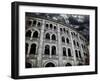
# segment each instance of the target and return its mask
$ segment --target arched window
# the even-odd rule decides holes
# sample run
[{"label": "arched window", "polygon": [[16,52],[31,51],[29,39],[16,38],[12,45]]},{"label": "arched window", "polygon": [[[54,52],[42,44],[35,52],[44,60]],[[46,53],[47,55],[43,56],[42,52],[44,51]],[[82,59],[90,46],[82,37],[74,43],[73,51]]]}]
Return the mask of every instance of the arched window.
[{"label": "arched window", "polygon": [[55,25],[54,28],[55,31],[57,29]]},{"label": "arched window", "polygon": [[75,37],[75,33],[73,31],[73,33]]},{"label": "arched window", "polygon": [[38,32],[36,30],[33,35],[33,38],[38,38]]},{"label": "arched window", "polygon": [[36,54],[36,44],[32,44],[31,46],[30,53],[31,54]]},{"label": "arched window", "polygon": [[81,52],[79,50],[79,57],[82,58],[81,56]]},{"label": "arched window", "polygon": [[65,38],[63,37],[62,37],[62,42],[66,43],[65,42]]},{"label": "arched window", "polygon": [[54,64],[50,62],[46,64],[45,67],[55,67],[55,64]]},{"label": "arched window", "polygon": [[27,54],[28,48],[29,44],[28,46],[28,43],[25,43],[25,54]]},{"label": "arched window", "polygon": [[39,26],[37,27],[41,26],[41,24],[39,21],[37,25]]},{"label": "arched window", "polygon": [[79,43],[77,41],[77,45],[79,48]]},{"label": "arched window", "polygon": [[78,57],[78,53],[76,49],[75,51],[76,57]]},{"label": "arched window", "polygon": [[28,30],[26,33],[26,37],[31,37],[31,30]]},{"label": "arched window", "polygon": [[32,68],[32,65],[31,64],[26,62],[25,66],[27,67],[25,68]]},{"label": "arched window", "polygon": [[52,55],[56,55],[56,47],[54,46],[52,46],[52,53],[51,51]]},{"label": "arched window", "polygon": [[50,26],[51,30],[53,26],[51,23]]},{"label": "arched window", "polygon": [[44,25],[46,26],[47,29],[49,25],[48,24]]},{"label": "arched window", "polygon": [[67,38],[66,37],[66,42],[69,43],[69,39]]},{"label": "arched window", "polygon": [[70,31],[66,30],[67,34],[69,34],[69,32]]},{"label": "arched window", "polygon": [[48,32],[46,35],[46,39],[50,39],[50,34]]},{"label": "arched window", "polygon": [[47,45],[45,47],[45,54],[48,55],[50,54],[50,47],[51,46]]},{"label": "arched window", "polygon": [[56,40],[56,37],[53,33],[52,38],[52,40]]},{"label": "arched window", "polygon": [[26,25],[29,26],[31,26],[32,25],[32,21],[26,21]]},{"label": "arched window", "polygon": [[68,48],[68,56],[71,56],[71,50],[72,49]]},{"label": "arched window", "polygon": [[69,63],[68,63],[64,66],[73,66]]},{"label": "arched window", "polygon": [[35,19],[33,22],[33,26],[36,25],[37,21]]},{"label": "arched window", "polygon": [[64,33],[65,32],[65,28],[63,28]]},{"label": "arched window", "polygon": [[75,40],[73,40],[73,43],[75,47],[76,45]]},{"label": "arched window", "polygon": [[60,32],[62,32],[62,28],[60,28]]},{"label": "arched window", "polygon": [[66,49],[67,48],[63,47],[63,56],[66,56]]}]

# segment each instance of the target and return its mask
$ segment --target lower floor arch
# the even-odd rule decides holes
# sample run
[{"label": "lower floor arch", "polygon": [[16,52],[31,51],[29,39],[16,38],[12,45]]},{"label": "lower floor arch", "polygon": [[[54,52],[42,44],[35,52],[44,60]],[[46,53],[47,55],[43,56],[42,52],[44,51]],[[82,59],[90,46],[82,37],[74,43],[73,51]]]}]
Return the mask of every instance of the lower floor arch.
[{"label": "lower floor arch", "polygon": [[54,64],[50,62],[46,64],[45,67],[55,67],[55,64]]},{"label": "lower floor arch", "polygon": [[57,66],[56,63],[52,62],[46,62],[44,65],[44,67],[56,67]]},{"label": "lower floor arch", "polygon": [[84,64],[80,63],[77,65],[81,66]]},{"label": "lower floor arch", "polygon": [[72,66],[72,64],[70,63],[68,63],[64,66]]},{"label": "lower floor arch", "polygon": [[26,61],[26,66],[25,64],[26,68],[32,68],[32,67],[31,63],[27,63]]}]

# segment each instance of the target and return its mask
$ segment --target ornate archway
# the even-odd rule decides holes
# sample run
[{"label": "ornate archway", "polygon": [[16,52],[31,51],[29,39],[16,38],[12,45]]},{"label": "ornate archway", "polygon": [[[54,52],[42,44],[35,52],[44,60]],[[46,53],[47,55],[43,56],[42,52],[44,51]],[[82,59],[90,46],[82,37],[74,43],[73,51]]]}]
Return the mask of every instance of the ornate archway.
[{"label": "ornate archway", "polygon": [[73,66],[69,63],[68,63],[64,66]]},{"label": "ornate archway", "polygon": [[55,67],[55,64],[51,62],[50,62],[46,64],[45,67]]}]

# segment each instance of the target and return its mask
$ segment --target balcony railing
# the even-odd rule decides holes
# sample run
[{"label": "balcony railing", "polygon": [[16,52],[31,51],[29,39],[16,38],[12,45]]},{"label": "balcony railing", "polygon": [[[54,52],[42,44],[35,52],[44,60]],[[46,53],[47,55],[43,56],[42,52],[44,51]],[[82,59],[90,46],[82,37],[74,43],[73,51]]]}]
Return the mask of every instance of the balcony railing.
[{"label": "balcony railing", "polygon": [[45,39],[44,42],[51,43],[57,43],[57,40],[55,40]]},{"label": "balcony railing", "polygon": [[74,60],[73,56],[68,57],[70,56],[63,56],[63,59],[66,60]]},{"label": "balcony railing", "polygon": [[48,55],[44,54],[41,56],[45,59],[49,59],[47,58],[52,59],[58,59],[58,55]]},{"label": "balcony railing", "polygon": [[34,38],[26,37],[26,42],[27,40],[34,41],[39,41],[39,36],[38,38]]},{"label": "balcony railing", "polygon": [[30,54],[25,57],[27,58],[31,58],[29,59],[37,58],[37,54]]}]

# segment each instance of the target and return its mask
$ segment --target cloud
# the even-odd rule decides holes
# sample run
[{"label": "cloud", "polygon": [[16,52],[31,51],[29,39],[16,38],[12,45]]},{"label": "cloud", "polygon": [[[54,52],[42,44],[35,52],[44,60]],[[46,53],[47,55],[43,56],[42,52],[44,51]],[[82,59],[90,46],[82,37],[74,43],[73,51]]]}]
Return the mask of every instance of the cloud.
[{"label": "cloud", "polygon": [[53,14],[49,13],[51,14],[47,13],[29,13],[25,14],[28,16],[32,16],[44,18],[51,20],[56,21],[63,24],[67,26],[69,23],[70,27],[76,28],[75,29],[80,32],[88,39],[89,39],[89,15],[73,14]]}]

